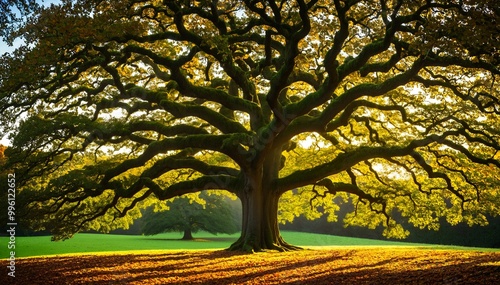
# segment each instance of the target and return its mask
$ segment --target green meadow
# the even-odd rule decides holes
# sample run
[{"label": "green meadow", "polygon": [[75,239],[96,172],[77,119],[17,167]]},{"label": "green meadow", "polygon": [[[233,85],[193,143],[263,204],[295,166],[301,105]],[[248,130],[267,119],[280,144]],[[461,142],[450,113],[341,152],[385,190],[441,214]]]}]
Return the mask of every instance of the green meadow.
[{"label": "green meadow", "polygon": [[[44,256],[77,253],[116,252],[127,252],[147,250],[189,250],[222,249],[226,248],[238,238],[239,234],[229,235],[214,235],[204,232],[200,232],[194,235],[195,239],[190,241],[180,240],[182,236],[180,233],[167,233],[151,236],[127,235],[99,234],[84,233],[76,235],[72,238],[64,241],[52,242],[49,236],[21,237],[16,237],[16,245],[15,252],[17,257]],[[417,244],[409,243],[346,237],[298,232],[283,231],[282,234],[285,240],[292,244],[305,247],[362,246],[409,246],[438,248],[451,248],[448,246],[444,246]],[[0,258],[8,258],[10,251],[7,247],[9,241],[7,237],[0,237],[0,247],[6,249],[1,251]]]}]

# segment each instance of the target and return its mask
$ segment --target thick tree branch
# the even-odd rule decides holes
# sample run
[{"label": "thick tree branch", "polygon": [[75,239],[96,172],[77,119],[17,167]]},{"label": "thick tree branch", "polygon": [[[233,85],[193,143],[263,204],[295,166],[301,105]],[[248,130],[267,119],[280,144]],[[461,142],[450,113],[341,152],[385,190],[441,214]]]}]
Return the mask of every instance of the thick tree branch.
[{"label": "thick tree branch", "polygon": [[244,157],[238,150],[239,144],[245,142],[245,138],[234,137],[230,135],[190,135],[187,136],[165,139],[151,143],[143,153],[136,158],[125,161],[116,167],[107,171],[105,176],[102,180],[102,183],[106,183],[115,177],[128,170],[134,168],[144,165],[151,159],[157,155],[174,150],[181,150],[187,148],[200,148],[200,142],[203,142],[203,148],[206,149],[224,153],[230,157],[240,165],[245,166],[246,164]]},{"label": "thick tree branch", "polygon": [[378,158],[390,159],[395,157],[412,156],[428,173],[432,177],[441,178],[447,181],[449,190],[456,194],[460,194],[457,190],[452,187],[451,182],[446,175],[434,173],[431,167],[421,157],[416,150],[417,148],[429,145],[436,142],[456,149],[465,154],[472,162],[482,164],[493,164],[500,168],[500,161],[491,158],[487,159],[482,159],[475,156],[458,144],[446,139],[446,137],[460,134],[460,132],[454,131],[449,131],[440,136],[438,135],[431,135],[423,139],[415,140],[403,147],[359,147],[352,151],[345,152],[338,155],[331,161],[305,170],[298,170],[285,177],[278,179],[278,187],[280,192],[284,192],[288,190],[312,184],[331,175],[342,172],[363,161]]}]

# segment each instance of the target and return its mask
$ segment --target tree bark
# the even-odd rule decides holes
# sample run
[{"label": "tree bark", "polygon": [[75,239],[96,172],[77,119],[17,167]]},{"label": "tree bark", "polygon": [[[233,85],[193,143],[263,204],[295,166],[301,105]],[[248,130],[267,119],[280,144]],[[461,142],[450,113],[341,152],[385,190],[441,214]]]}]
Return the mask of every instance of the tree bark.
[{"label": "tree bark", "polygon": [[257,252],[267,250],[275,250],[284,251],[301,249],[286,243],[280,235],[277,216],[278,214],[278,203],[281,195],[273,184],[278,175],[280,164],[281,152],[276,152],[275,154],[268,157],[262,167],[256,169],[256,171],[246,175],[246,184],[239,198],[242,204],[242,230],[240,238],[230,246],[229,250],[243,251],[248,252]]},{"label": "tree bark", "polygon": [[193,238],[192,233],[190,229],[185,229],[184,232],[184,236],[183,234],[182,240],[193,240]]}]

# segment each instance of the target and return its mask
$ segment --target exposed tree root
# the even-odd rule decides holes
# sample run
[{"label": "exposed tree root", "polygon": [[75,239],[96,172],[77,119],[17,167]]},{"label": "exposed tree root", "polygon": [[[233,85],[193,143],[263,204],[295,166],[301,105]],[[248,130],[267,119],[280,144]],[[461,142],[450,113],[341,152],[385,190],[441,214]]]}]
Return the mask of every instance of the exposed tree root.
[{"label": "exposed tree root", "polygon": [[257,240],[241,237],[234,243],[228,248],[225,250],[232,251],[239,251],[249,253],[261,252],[270,251],[277,251],[282,252],[302,250],[303,248],[296,246],[290,244],[286,242],[279,236],[276,242],[272,243],[260,242],[255,241]]}]

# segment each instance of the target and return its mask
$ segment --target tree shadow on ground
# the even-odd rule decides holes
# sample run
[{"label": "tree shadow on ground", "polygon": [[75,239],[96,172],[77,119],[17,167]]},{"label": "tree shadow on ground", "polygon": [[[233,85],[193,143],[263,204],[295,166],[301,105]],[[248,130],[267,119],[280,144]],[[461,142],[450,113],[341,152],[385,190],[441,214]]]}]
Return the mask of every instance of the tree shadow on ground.
[{"label": "tree shadow on ground", "polygon": [[[20,259],[16,261],[16,275],[15,280],[4,273],[0,280],[7,278],[0,284],[306,284],[476,284],[494,284],[500,280],[500,253],[458,252],[423,250],[403,250],[342,249],[338,250],[307,250],[295,252],[246,254],[224,251],[167,251],[163,254],[144,254],[61,256],[41,258]],[[2,260],[1,264],[5,269],[8,261]]]}]

